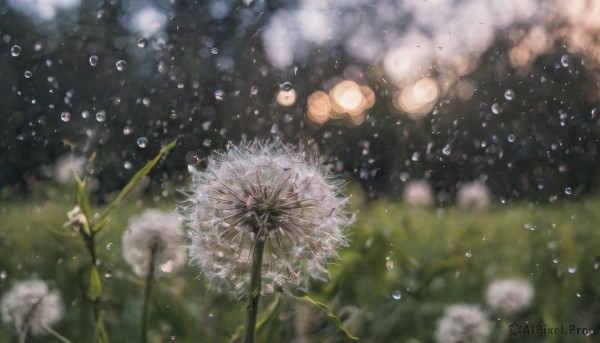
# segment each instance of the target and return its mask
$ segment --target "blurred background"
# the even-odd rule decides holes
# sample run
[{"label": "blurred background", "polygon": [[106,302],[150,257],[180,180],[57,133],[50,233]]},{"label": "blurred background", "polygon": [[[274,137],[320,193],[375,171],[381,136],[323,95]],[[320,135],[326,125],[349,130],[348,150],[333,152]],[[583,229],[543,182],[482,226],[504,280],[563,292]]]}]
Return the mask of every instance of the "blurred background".
[{"label": "blurred background", "polygon": [[[92,152],[97,155],[89,190],[94,206],[104,205],[165,144],[177,138],[177,147],[150,173],[112,225],[115,229],[101,239],[115,244],[115,251],[108,252],[102,268],[129,273],[118,252],[118,243],[129,216],[153,206],[173,210],[179,190],[189,179],[187,165],[203,168],[209,153],[254,138],[292,143],[324,156],[324,163],[347,180],[358,222],[352,230],[353,244],[337,266],[331,283],[314,287],[318,298],[332,303],[367,342],[432,341],[435,322],[448,302],[481,301],[484,288],[497,275],[527,277],[547,290],[520,319],[550,325],[565,322],[599,328],[600,309],[597,196],[600,134],[600,20],[600,2],[589,0],[451,0],[355,0],[341,1],[213,0],[209,1],[165,0],[8,0],[0,2],[0,248],[0,293],[9,288],[11,280],[35,276],[55,280],[73,307],[82,310],[83,294],[67,282],[81,267],[76,259],[80,247],[44,231],[42,223],[61,226],[74,203],[72,168],[85,173]],[[192,279],[199,272],[191,268],[156,301],[165,312],[155,318],[155,337],[178,337],[183,340],[202,334],[217,342],[230,336],[241,313],[211,316],[234,307],[229,299],[211,296],[192,310],[172,299],[205,292],[203,281]],[[130,276],[108,280],[112,329],[124,332],[117,319],[121,310],[135,317],[138,304],[126,304],[117,290],[126,290]],[[292,318],[302,315],[291,307],[281,313],[268,334],[293,340]],[[72,314],[61,327],[74,337],[85,338],[90,326]],[[308,341],[344,340],[334,327],[318,324]],[[0,339],[12,340],[9,329],[0,332]],[[165,310],[172,305],[188,320]],[[28,233],[42,231],[38,243]],[[395,313],[394,319],[382,320],[384,313]],[[204,326],[217,329],[204,333]]]}]

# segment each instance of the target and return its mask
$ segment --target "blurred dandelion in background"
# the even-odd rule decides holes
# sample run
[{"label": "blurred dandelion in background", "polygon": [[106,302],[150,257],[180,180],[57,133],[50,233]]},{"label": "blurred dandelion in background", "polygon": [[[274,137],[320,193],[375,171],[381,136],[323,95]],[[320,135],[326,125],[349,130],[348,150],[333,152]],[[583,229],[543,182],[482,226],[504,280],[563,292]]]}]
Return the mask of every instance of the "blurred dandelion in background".
[{"label": "blurred dandelion in background", "polygon": [[1,309],[2,319],[4,323],[13,325],[23,338],[29,331],[34,335],[40,335],[48,332],[52,332],[50,328],[62,319],[64,314],[64,309],[59,291],[50,289],[45,281],[39,280],[30,280],[26,281],[15,282],[13,286],[2,298],[0,307]]},{"label": "blurred dandelion in background", "polygon": [[435,333],[436,342],[441,343],[482,343],[487,341],[491,331],[491,326],[484,312],[477,305],[458,304],[447,307],[444,311],[443,317],[437,323],[437,327]]},{"label": "blurred dandelion in background", "polygon": [[503,279],[495,281],[488,286],[486,293],[486,301],[489,307],[494,311],[504,314],[513,314],[523,310],[529,306],[534,295],[534,289],[531,283],[525,280],[513,279]]},{"label": "blurred dandelion in background", "polygon": [[154,263],[156,275],[159,276],[165,273],[171,273],[176,271],[184,265],[186,258],[185,250],[183,246],[183,233],[180,220],[174,215],[170,213],[154,209],[150,209],[145,211],[140,215],[131,219],[126,231],[122,237],[123,249],[123,256],[125,260],[132,268],[135,274],[141,277],[148,276],[153,246],[156,250],[155,263]]},{"label": "blurred dandelion in background", "polygon": [[406,183],[404,188],[402,197],[403,201],[412,206],[422,206],[424,207],[433,205],[434,201],[434,195],[430,185],[427,181],[423,180],[414,180]]},{"label": "blurred dandelion in background", "polygon": [[457,197],[457,203],[459,207],[465,210],[470,210],[479,211],[487,209],[489,207],[491,200],[491,196],[488,188],[483,183],[478,181],[468,182],[460,184],[458,188]]}]

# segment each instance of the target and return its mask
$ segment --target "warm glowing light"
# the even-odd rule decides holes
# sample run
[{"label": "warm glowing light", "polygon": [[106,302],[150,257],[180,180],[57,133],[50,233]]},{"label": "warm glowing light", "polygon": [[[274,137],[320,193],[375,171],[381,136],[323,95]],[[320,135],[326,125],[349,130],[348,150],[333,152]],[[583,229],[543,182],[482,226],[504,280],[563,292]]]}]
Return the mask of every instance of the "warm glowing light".
[{"label": "warm glowing light", "polygon": [[277,92],[276,96],[276,100],[279,105],[284,107],[288,107],[294,105],[296,101],[297,95],[295,90],[294,89],[286,90],[282,89]]},{"label": "warm glowing light", "polygon": [[335,85],[329,92],[332,107],[335,112],[342,114],[346,113],[353,114],[362,111],[363,102],[366,102],[360,87],[355,81],[345,80]]},{"label": "warm glowing light", "polygon": [[320,124],[325,123],[329,119],[329,115],[331,111],[331,104],[328,96],[325,92],[321,91],[316,91],[309,96],[307,101],[308,105],[308,109],[307,113],[310,120],[315,123]]},{"label": "warm glowing light", "polygon": [[439,95],[439,88],[436,81],[430,78],[426,78],[416,82],[416,83],[401,90],[394,102],[395,106],[408,114],[410,118],[417,119],[421,118],[431,111]]},{"label": "warm glowing light", "polygon": [[340,120],[346,118],[346,122],[356,126],[361,124],[366,120],[366,115],[365,111],[373,107],[375,100],[375,95],[372,89],[365,85],[359,85],[355,81],[347,80],[335,80],[334,82],[338,82],[332,86],[328,94],[322,91],[316,91],[307,99],[308,107],[307,115],[310,121],[317,124],[322,124],[330,119],[335,120]]}]

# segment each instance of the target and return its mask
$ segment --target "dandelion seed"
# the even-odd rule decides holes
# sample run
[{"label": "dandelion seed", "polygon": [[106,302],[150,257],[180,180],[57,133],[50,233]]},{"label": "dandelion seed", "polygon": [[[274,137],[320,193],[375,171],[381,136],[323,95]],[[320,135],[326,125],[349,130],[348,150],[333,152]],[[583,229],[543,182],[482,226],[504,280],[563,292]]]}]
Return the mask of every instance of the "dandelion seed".
[{"label": "dandelion seed", "polygon": [[486,342],[491,330],[491,326],[484,313],[477,305],[457,304],[449,307],[445,309],[443,317],[438,321],[435,333],[435,338],[438,343],[481,343]]},{"label": "dandelion seed", "polygon": [[64,310],[60,294],[57,290],[50,290],[48,286],[44,281],[38,280],[25,281],[16,282],[11,289],[2,298],[0,307],[3,322],[7,324],[12,324],[20,334],[30,331],[33,335],[38,335],[46,333],[48,329],[62,319]]},{"label": "dandelion seed", "polygon": [[486,294],[487,303],[492,310],[505,314],[511,314],[519,312],[529,306],[534,294],[533,286],[527,281],[515,279],[503,279],[491,283],[487,289]]},{"label": "dandelion seed", "polygon": [[305,290],[310,276],[320,280],[328,278],[327,264],[338,257],[338,248],[348,245],[342,230],[352,222],[344,209],[349,199],[340,193],[340,181],[334,179],[315,158],[307,158],[303,151],[295,152],[293,147],[279,143],[270,144],[254,141],[248,144],[231,147],[226,153],[209,156],[207,169],[202,172],[196,172],[189,188],[189,206],[182,210],[188,221],[191,244],[189,248],[191,263],[200,266],[203,274],[215,289],[241,296],[249,293],[253,252],[256,246],[265,247],[262,262],[262,293],[270,293],[286,287],[296,290]]},{"label": "dandelion seed", "polygon": [[135,274],[141,277],[145,277],[148,275],[153,246],[156,250],[155,261],[155,275],[159,276],[163,273],[173,272],[181,268],[185,261],[185,250],[183,247],[183,234],[180,221],[177,217],[169,213],[158,210],[152,209],[144,211],[141,215],[130,220],[127,230],[123,236],[122,240],[123,246],[123,256],[125,260],[132,268]]}]

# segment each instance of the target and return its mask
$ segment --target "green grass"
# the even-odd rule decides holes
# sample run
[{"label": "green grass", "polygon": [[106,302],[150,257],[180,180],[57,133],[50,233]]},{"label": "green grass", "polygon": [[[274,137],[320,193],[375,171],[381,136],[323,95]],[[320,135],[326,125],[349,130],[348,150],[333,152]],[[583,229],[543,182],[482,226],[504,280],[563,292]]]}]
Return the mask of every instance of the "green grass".
[{"label": "green grass", "polygon": [[[490,282],[503,277],[520,277],[532,281],[536,291],[533,303],[527,310],[511,318],[496,319],[490,315],[496,327],[491,342],[508,333],[501,325],[512,321],[549,326],[574,325],[600,330],[600,199],[589,198],[576,201],[534,206],[525,203],[495,207],[486,212],[472,213],[453,208],[417,209],[386,201],[374,202],[357,210],[357,222],[350,230],[351,247],[343,251],[341,260],[331,267],[332,279],[330,283],[313,283],[310,296],[328,304],[362,342],[430,342],[438,320],[445,306],[462,302],[478,304],[485,308],[484,292]],[[48,230],[48,226],[59,228],[67,219],[66,214],[75,204],[62,200],[51,201],[5,202],[0,206],[0,271],[6,271],[7,278],[0,280],[0,294],[6,292],[15,281],[38,277],[50,282],[61,291],[66,308],[66,317],[54,329],[75,342],[93,341],[92,311],[85,297],[88,279],[88,258],[81,240],[57,236]],[[170,278],[158,279],[152,301],[150,328],[152,341],[169,341],[173,335],[178,342],[226,342],[243,321],[243,303],[207,290],[205,281],[197,278],[199,271],[193,266]],[[112,220],[99,236],[99,255],[104,292],[101,304],[107,311],[106,326],[112,342],[134,342],[139,340],[139,319],[143,281],[135,276],[124,262],[121,253],[121,238],[129,217],[151,207],[173,210],[175,203],[163,199],[160,203],[130,199],[112,215]],[[324,313],[290,298],[284,298],[281,307],[257,334],[265,342],[291,341],[295,336],[296,322],[299,317],[311,318],[309,340],[317,342],[342,342],[346,339],[336,326],[328,322]],[[598,333],[590,337],[549,335],[517,337],[519,342],[592,342],[598,339]],[[3,325],[0,329],[0,342],[16,342],[15,331]],[[29,342],[47,342],[49,338],[30,337]],[[400,291],[402,297],[398,301],[392,297],[393,291]],[[263,306],[273,301],[265,296]],[[104,248],[112,242],[112,250]]]}]

